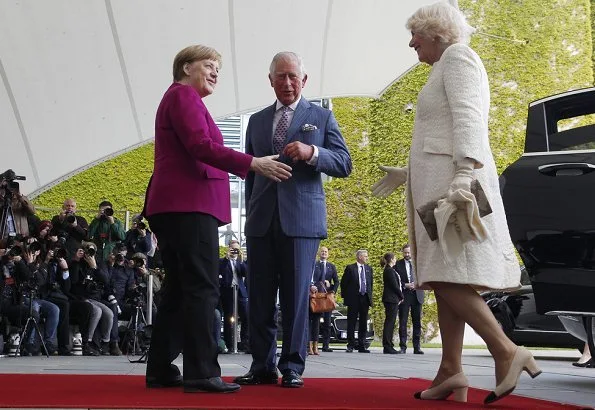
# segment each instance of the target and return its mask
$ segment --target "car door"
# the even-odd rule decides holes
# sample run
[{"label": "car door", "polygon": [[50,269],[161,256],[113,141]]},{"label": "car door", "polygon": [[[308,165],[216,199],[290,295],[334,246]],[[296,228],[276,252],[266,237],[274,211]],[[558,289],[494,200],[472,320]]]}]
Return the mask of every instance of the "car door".
[{"label": "car door", "polygon": [[532,282],[538,314],[556,310],[595,311],[595,115],[595,87],[556,95],[533,102],[529,106],[524,155],[503,172],[500,182],[511,237],[526,267]]}]

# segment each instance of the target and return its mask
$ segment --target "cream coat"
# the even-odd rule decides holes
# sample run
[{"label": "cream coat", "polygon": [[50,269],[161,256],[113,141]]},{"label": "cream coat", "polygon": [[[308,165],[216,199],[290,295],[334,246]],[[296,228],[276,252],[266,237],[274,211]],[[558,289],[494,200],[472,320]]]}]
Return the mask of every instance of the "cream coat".
[{"label": "cream coat", "polygon": [[[489,86],[486,71],[478,55],[465,44],[455,44],[448,47],[433,67],[427,82],[419,94],[410,156],[407,189],[407,214],[409,237],[416,269],[417,287],[429,289],[427,282],[436,281],[469,284],[478,289],[512,289],[520,286],[520,270],[509,234],[508,227],[499,188],[498,177],[488,138],[488,117],[490,101]],[[447,264],[437,241],[431,241],[415,209],[445,195],[454,176],[456,161],[466,157],[474,159],[477,163],[473,177],[479,180],[494,211],[482,219],[487,229],[488,238],[481,243],[472,241],[465,243],[463,252],[451,264]]]}]

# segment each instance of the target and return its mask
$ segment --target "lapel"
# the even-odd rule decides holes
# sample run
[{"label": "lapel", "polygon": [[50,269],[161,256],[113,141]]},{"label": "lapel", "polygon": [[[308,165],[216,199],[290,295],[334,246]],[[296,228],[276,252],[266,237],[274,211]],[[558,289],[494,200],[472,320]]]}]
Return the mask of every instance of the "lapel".
[{"label": "lapel", "polygon": [[[308,114],[310,107],[310,103],[304,98],[300,96],[300,100],[297,106],[289,128],[286,135],[285,144],[286,145],[293,140],[297,132],[304,122]],[[272,145],[272,134],[271,136],[271,147]]]},{"label": "lapel", "polygon": [[274,153],[273,144],[273,125],[272,127],[275,112],[276,104],[276,99],[275,102],[270,106],[264,109],[262,116],[262,122],[261,124],[262,130],[259,134],[263,136],[264,138],[261,143],[267,147],[263,150],[269,155]]}]

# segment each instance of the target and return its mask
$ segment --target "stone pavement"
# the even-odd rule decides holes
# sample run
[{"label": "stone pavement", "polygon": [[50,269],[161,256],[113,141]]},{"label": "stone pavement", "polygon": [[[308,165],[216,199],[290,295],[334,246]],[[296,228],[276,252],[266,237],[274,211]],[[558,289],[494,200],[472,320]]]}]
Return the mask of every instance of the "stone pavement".
[{"label": "stone pavement", "polygon": [[[438,367],[440,359],[440,349],[424,347],[425,355],[415,355],[411,352],[404,355],[385,355],[380,348],[371,348],[371,354],[353,353],[346,353],[343,346],[330,353],[323,353],[319,356],[309,356],[304,376],[307,389],[308,378],[348,378],[355,377],[388,378],[393,377],[404,378],[411,377],[432,379]],[[570,364],[580,356],[579,351],[558,349],[548,350],[531,350],[543,372],[538,378],[532,379],[524,372],[514,394],[565,403],[574,404],[592,408],[595,404],[595,369],[577,368]],[[39,356],[14,358],[6,357],[0,358],[0,372],[5,373],[23,373],[112,374],[144,374],[145,364],[129,363],[126,357],[52,357]],[[464,370],[472,386],[488,390],[493,389],[495,383],[493,362],[486,349],[465,349],[463,361]],[[219,356],[223,376],[236,376],[247,372],[251,362],[251,356],[244,354],[228,354]],[[174,362],[181,366],[182,360],[181,356]]]}]

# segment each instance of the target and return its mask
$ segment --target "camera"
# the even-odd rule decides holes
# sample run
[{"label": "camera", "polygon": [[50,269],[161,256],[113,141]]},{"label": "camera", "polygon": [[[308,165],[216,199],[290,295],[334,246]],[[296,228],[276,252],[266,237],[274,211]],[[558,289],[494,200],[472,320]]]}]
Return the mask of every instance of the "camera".
[{"label": "camera", "polygon": [[239,249],[233,248],[231,249],[230,250],[230,254],[233,255],[239,255],[240,251]]},{"label": "camera", "polygon": [[97,282],[92,274],[88,274],[83,280],[83,284],[87,293],[93,293],[99,290],[103,290],[104,288],[104,283],[100,282]]},{"label": "camera", "polygon": [[61,245],[59,246],[64,246],[66,243],[69,235],[68,234],[68,233],[62,230],[61,230],[57,232],[56,235],[58,239],[57,244]]},{"label": "camera", "polygon": [[114,211],[113,208],[109,207],[105,207],[103,211],[103,215],[107,217],[112,216],[114,215]]},{"label": "camera", "polygon": [[87,244],[83,246],[83,250],[86,256],[93,257],[95,256],[96,252],[96,246],[93,244]]},{"label": "camera", "polygon": [[144,306],[145,302],[146,288],[146,283],[141,283],[135,287],[128,290],[127,304],[128,303],[134,306]]},{"label": "camera", "polygon": [[0,174],[0,181],[2,185],[0,187],[5,188],[5,198],[10,199],[12,198],[12,192],[19,192],[19,183],[14,180],[26,180],[26,177],[17,175],[12,169],[7,169],[4,173]]},{"label": "camera", "polygon": [[54,249],[54,258],[57,259],[67,259],[68,254],[65,248],[58,247]]},{"label": "camera", "polygon": [[65,220],[67,223],[72,224],[76,222],[76,216],[70,213],[66,216]]},{"label": "camera", "polygon": [[119,264],[124,262],[125,260],[125,258],[123,254],[117,253],[115,256],[115,263],[117,263]]},{"label": "camera", "polygon": [[137,223],[137,229],[142,229],[142,230],[146,229],[146,224],[144,222],[140,221],[138,222]]},{"label": "camera", "polygon": [[134,268],[140,268],[144,266],[145,266],[145,262],[144,258],[140,257],[133,257],[132,259],[134,263]]},{"label": "camera", "polygon": [[41,244],[39,242],[35,241],[28,243],[27,248],[28,252],[33,253],[37,252],[42,250]]}]

